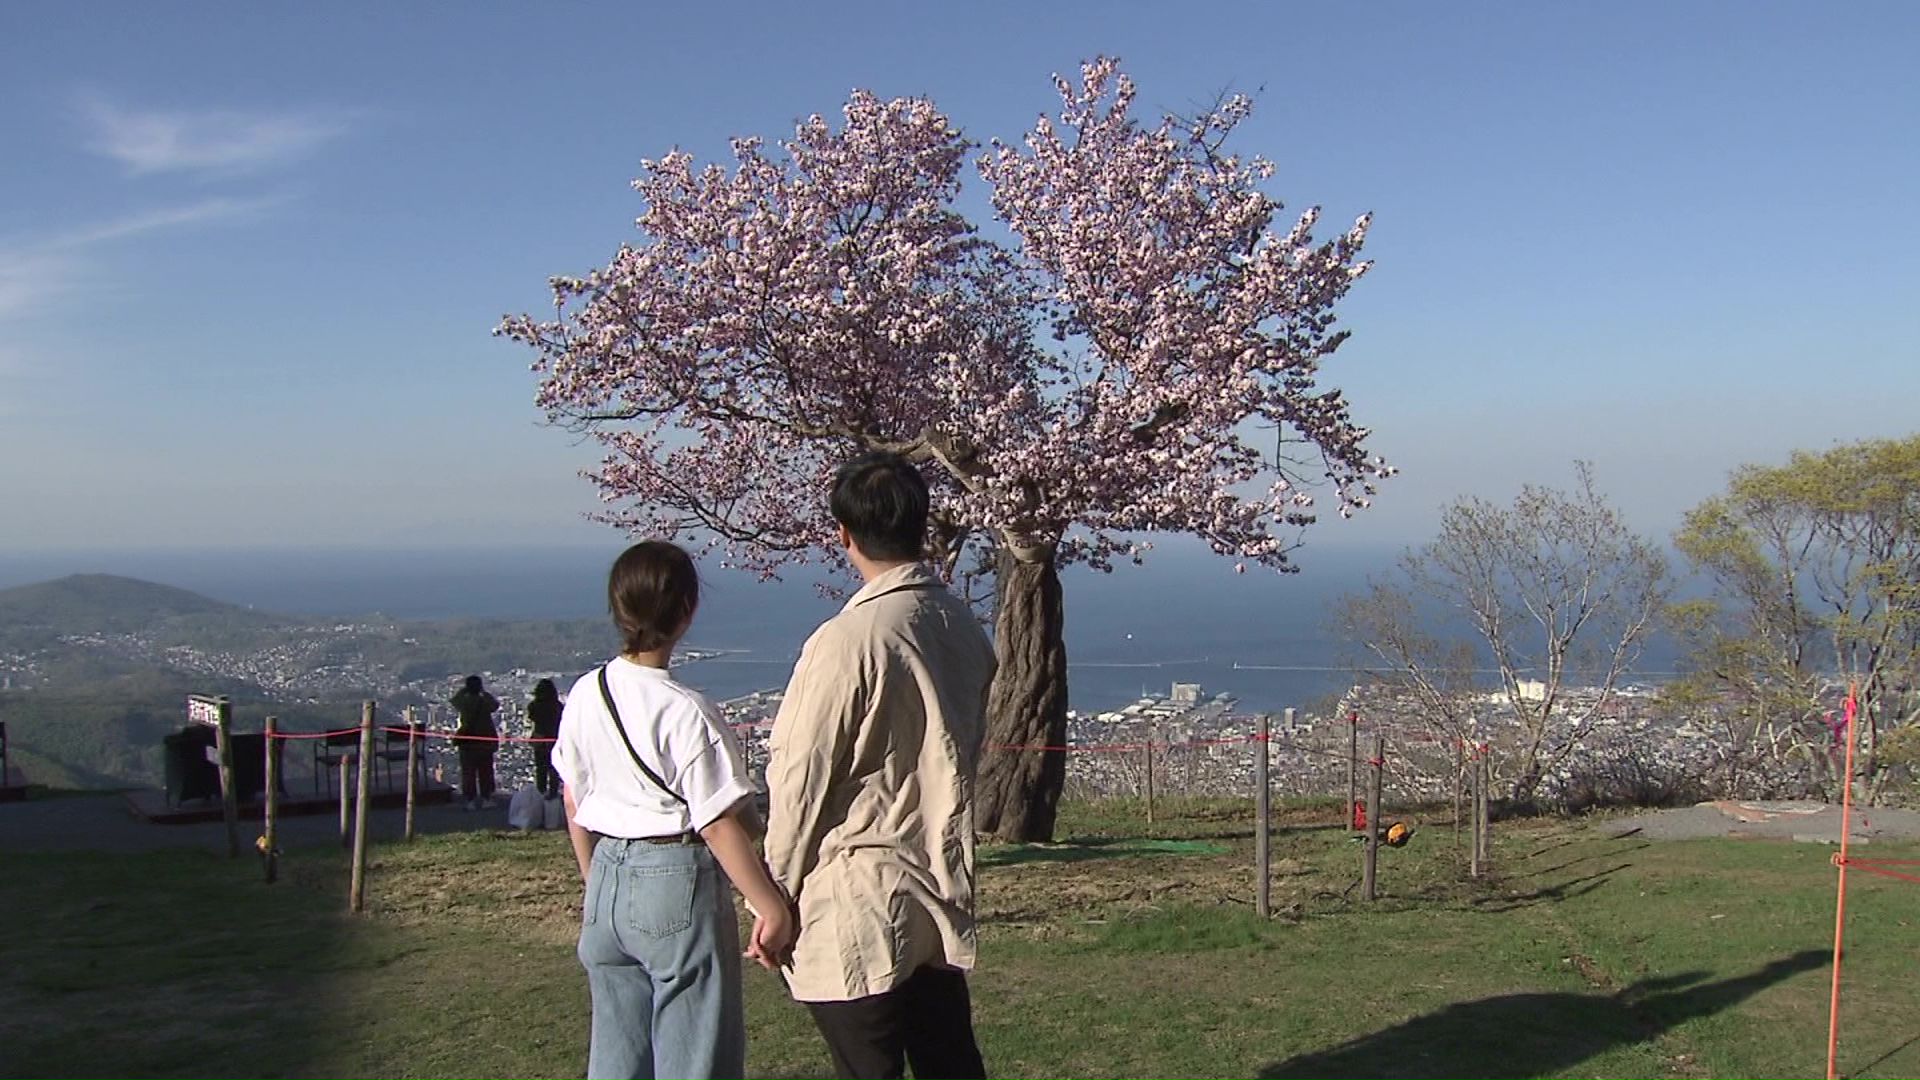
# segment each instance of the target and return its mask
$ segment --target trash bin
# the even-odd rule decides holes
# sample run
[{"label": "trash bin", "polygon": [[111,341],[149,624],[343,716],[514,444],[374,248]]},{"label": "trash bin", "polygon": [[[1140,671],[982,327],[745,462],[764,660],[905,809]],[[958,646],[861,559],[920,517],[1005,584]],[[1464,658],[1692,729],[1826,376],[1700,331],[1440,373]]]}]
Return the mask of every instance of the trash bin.
[{"label": "trash bin", "polygon": [[216,798],[221,796],[218,768],[210,756],[215,740],[214,730],[203,726],[193,725],[177,733],[163,737],[166,797],[169,804],[178,805],[188,800]]},{"label": "trash bin", "polygon": [[[255,800],[265,789],[264,733],[231,734],[236,794],[236,799],[243,803]],[[276,761],[281,767],[277,770],[280,794],[285,795],[285,771],[283,761]],[[284,747],[284,742],[275,741],[274,749],[277,759]]]}]

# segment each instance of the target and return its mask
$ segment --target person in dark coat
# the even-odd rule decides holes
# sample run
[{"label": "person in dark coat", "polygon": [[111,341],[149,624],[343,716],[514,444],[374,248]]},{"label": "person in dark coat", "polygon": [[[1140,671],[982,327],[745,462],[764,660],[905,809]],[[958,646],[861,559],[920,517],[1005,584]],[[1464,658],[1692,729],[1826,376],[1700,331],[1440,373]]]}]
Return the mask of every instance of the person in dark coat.
[{"label": "person in dark coat", "polygon": [[552,765],[553,746],[559,732],[562,712],[562,704],[552,679],[540,679],[536,685],[527,712],[532,728],[532,735],[535,741],[535,783],[541,795],[549,800],[559,798],[561,794],[559,775]]},{"label": "person in dark coat", "polygon": [[448,700],[460,717],[456,731],[462,783],[462,797],[468,810],[492,807],[495,788],[494,765],[498,733],[493,717],[500,707],[498,700],[485,690],[480,675],[470,675],[462,688]]}]

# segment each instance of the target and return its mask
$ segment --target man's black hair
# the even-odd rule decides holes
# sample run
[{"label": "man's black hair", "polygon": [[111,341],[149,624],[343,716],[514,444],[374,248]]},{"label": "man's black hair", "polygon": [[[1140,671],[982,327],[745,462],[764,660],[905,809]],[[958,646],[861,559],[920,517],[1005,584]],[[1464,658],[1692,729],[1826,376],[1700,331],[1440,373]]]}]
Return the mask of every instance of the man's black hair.
[{"label": "man's black hair", "polygon": [[836,474],[829,503],[833,518],[848,530],[861,553],[870,559],[881,561],[917,560],[922,556],[929,509],[929,489],[919,471],[902,456],[884,452],[866,453],[845,463]]}]

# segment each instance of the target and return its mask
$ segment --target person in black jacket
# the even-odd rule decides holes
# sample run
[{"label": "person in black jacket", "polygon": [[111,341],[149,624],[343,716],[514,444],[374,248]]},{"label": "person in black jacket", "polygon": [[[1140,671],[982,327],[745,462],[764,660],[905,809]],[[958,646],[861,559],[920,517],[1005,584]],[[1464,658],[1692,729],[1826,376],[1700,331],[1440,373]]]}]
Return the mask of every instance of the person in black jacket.
[{"label": "person in black jacket", "polygon": [[450,698],[449,703],[458,713],[459,721],[456,732],[462,779],[462,797],[468,810],[493,806],[495,783],[493,766],[498,734],[493,717],[500,707],[498,700],[485,690],[480,675],[471,675],[466,679],[464,687]]},{"label": "person in black jacket", "polygon": [[559,776],[552,764],[553,744],[559,733],[562,711],[562,705],[553,680],[543,678],[536,684],[527,712],[532,728],[532,737],[537,740],[534,744],[535,758],[535,783],[541,795],[547,799],[558,799],[562,793]]}]

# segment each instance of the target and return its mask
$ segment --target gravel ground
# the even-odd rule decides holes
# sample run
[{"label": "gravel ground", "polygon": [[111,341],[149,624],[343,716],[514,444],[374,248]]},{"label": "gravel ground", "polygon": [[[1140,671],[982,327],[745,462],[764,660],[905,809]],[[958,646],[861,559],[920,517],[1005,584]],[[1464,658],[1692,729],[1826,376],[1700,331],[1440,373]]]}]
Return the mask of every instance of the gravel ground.
[{"label": "gravel ground", "polygon": [[[1683,839],[1709,837],[1765,838],[1834,844],[1839,842],[1842,813],[1840,806],[1810,801],[1748,801],[1726,800],[1652,813],[1608,823],[1604,828],[1615,835],[1637,828],[1643,836],[1655,839]],[[1854,807],[1851,825],[1851,842],[1856,844],[1879,839],[1904,839],[1920,837],[1920,812],[1879,807],[1871,808]]]}]

